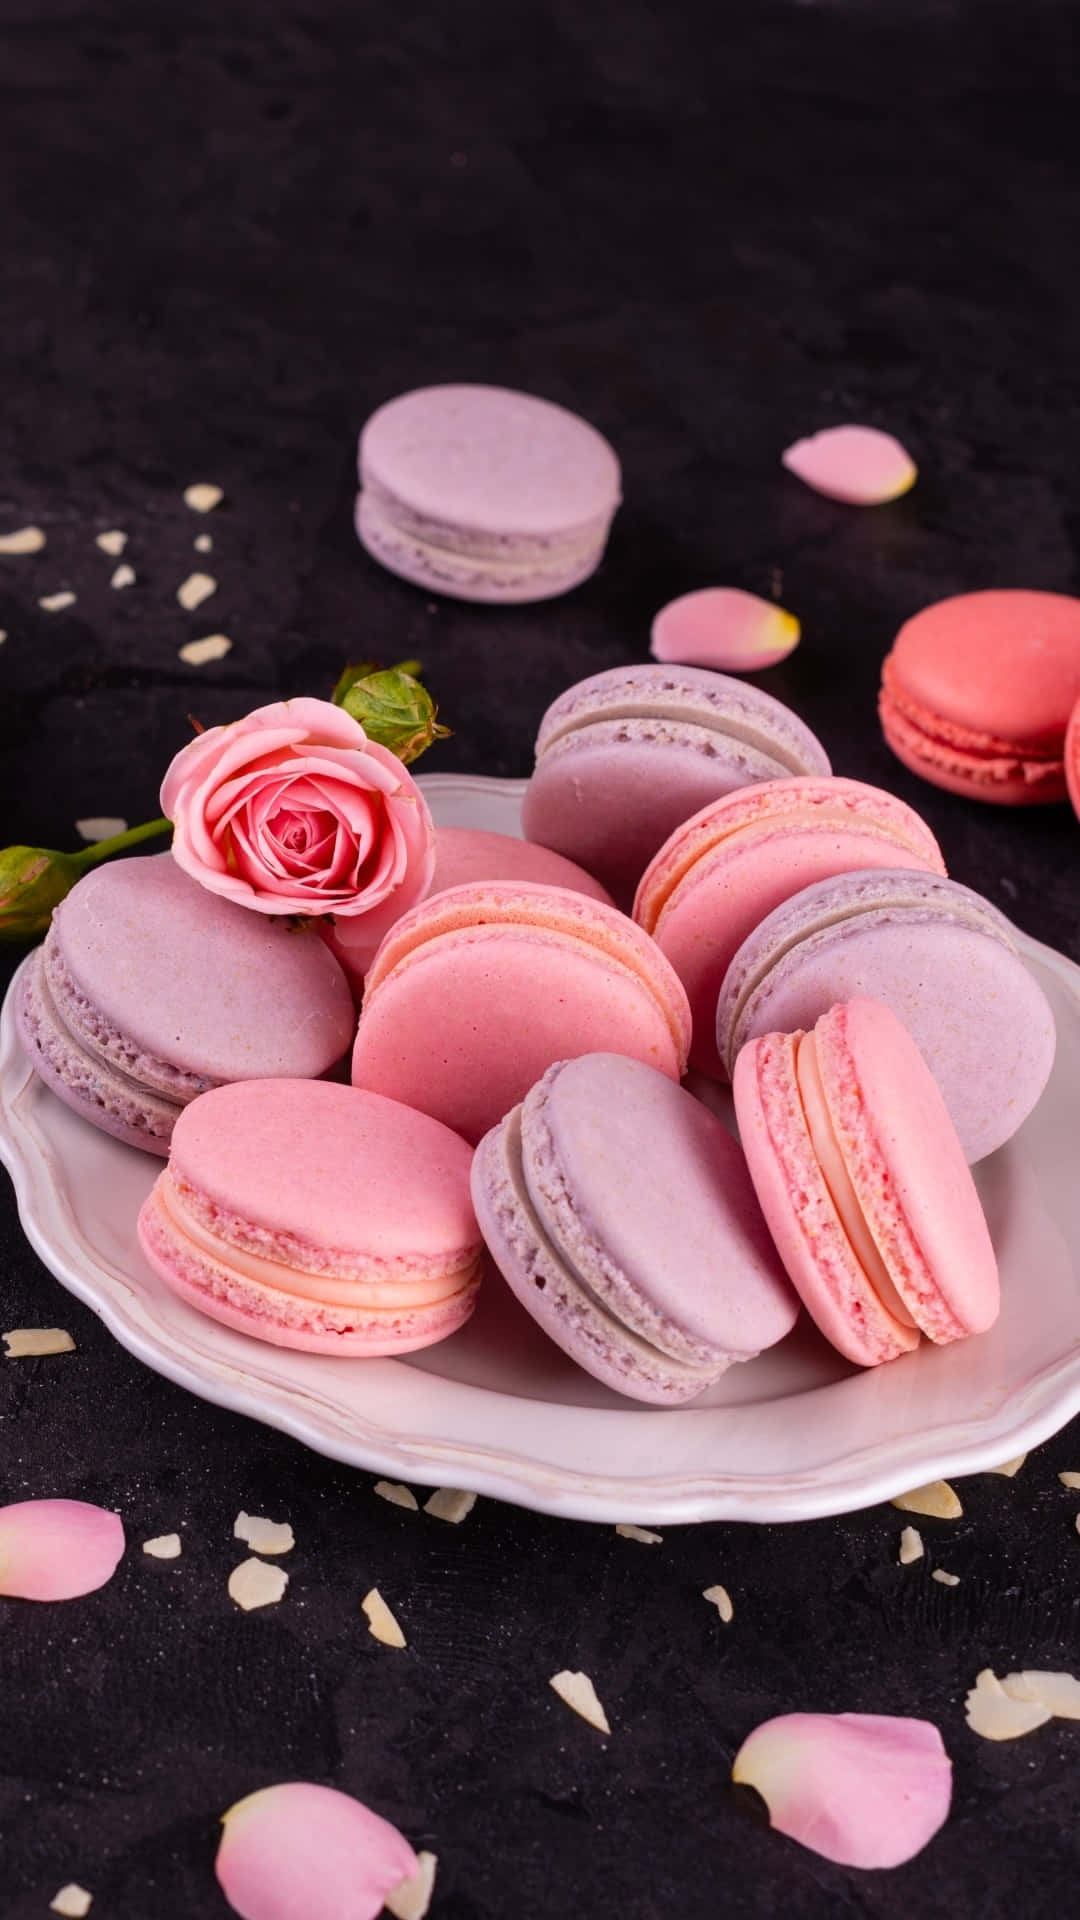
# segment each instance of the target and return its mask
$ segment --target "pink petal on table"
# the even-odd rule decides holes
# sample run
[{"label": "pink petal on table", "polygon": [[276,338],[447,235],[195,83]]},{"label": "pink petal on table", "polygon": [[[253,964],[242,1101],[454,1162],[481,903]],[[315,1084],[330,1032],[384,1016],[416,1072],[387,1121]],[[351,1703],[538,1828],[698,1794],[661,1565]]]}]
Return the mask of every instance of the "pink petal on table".
[{"label": "pink petal on table", "polygon": [[715,587],[693,591],[669,603],[658,612],[652,624],[650,650],[657,661],[696,665],[723,671],[743,672],[761,670],[785,658],[800,641],[800,624],[793,615],[753,594],[737,588]]},{"label": "pink petal on table", "polygon": [[257,1791],[234,1805],[223,1817],[223,1833],[216,1860],[216,1875],[228,1902],[243,1920],[331,1920],[375,1920],[389,1891],[418,1872],[419,1862],[411,1847],[395,1827],[348,1794],[312,1783],[288,1782]]},{"label": "pink petal on table", "polygon": [[781,455],[783,465],[812,488],[830,498],[852,504],[877,504],[892,500],[911,489],[917,477],[917,468],[906,451],[894,437],[873,427],[850,425],[825,429],[788,447]]},{"label": "pink petal on table", "polygon": [[122,1523],[118,1514],[84,1502],[57,1499],[40,1499],[0,1507],[0,1595],[43,1601],[67,1600],[93,1592],[108,1582],[124,1552],[125,1542]]},{"label": "pink petal on table", "polygon": [[733,1764],[733,1780],[754,1787],[767,1803],[771,1825],[829,1860],[863,1869],[897,1866],[915,1856],[944,1824],[951,1801],[951,1764],[935,1726],[914,1718],[856,1714],[790,1714],[765,1722],[746,1739]]}]

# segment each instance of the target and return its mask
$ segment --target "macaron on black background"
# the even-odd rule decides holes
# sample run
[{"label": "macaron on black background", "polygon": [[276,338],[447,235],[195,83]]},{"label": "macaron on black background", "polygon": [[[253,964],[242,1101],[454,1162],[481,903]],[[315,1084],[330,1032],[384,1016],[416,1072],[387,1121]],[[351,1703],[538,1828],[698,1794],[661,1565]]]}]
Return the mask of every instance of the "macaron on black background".
[{"label": "macaron on black background", "polygon": [[[209,726],[283,694],[327,694],[346,659],[419,655],[454,735],[427,768],[525,775],[541,710],[572,679],[645,654],[651,614],[672,595],[718,582],[776,594],[804,623],[801,648],[761,683],[797,707],[844,774],[887,784],[926,813],[956,878],[983,891],[1029,932],[1080,959],[1080,829],[1069,810],[984,808],[918,784],[885,750],[874,713],[880,661],[902,619],[938,596],[993,584],[1080,591],[1075,339],[1076,91],[1070,0],[734,1],[728,5],[513,6],[192,0],[179,14],[119,0],[0,0],[4,36],[1,525],[44,527],[45,551],[0,566],[0,814],[4,840],[69,847],[84,815],[152,816],[162,771],[196,719]],[[439,1854],[438,1920],[861,1914],[1056,1915],[1075,1903],[1077,1728],[1055,1721],[1025,1741],[995,1747],[965,1728],[961,1701],[978,1668],[1075,1664],[1078,1543],[1059,1468],[1080,1469],[1080,1429],[1039,1448],[1016,1478],[966,1481],[962,1521],[918,1523],[956,1589],[895,1564],[901,1517],[891,1506],[804,1526],[670,1528],[657,1549],[482,1500],[459,1529],[385,1505],[359,1475],[185,1394],[131,1360],[31,1253],[0,1181],[0,1320],[71,1328],[76,1355],[0,1365],[0,1498],[83,1496],[121,1511],[131,1546],[114,1581],[92,1599],[49,1607],[0,1602],[0,1823],[4,1920],[29,1920],[69,1878],[90,1888],[102,1920],[225,1914],[211,1871],[221,1811],[258,1785],[300,1777],[350,1788]],[[352,534],[355,435],[376,404],[416,384],[473,378],[526,388],[578,410],[609,436],[624,462],[625,497],[601,573],[565,600],[508,610],[431,599],[370,563]],[[919,1714],[937,1722],[956,1766],[953,1816],[930,1850],[905,1868],[872,1876],[834,1867],[768,1831],[729,1787],[733,1751],[766,1716],[805,1708]],[[898,434],[921,467],[916,490],[890,506],[860,511],[816,497],[779,466],[790,440],[843,419]],[[239,1508],[293,1521],[290,1592],[279,1608],[241,1616],[225,1593]],[[608,1742],[567,1712],[546,1683],[564,1665],[590,1672],[614,1725]],[[397,1605],[410,1647],[392,1654],[368,1637],[358,1601],[374,1583]],[[125,528],[136,585],[115,591],[95,533]],[[218,630],[234,642],[223,662],[194,670],[176,657],[182,642]],[[219,583],[197,615],[180,611],[175,588],[198,567]],[[145,1561],[138,1542],[178,1527],[186,1546],[176,1566]],[[201,520],[180,497],[198,479],[224,487],[224,504]],[[727,1627],[699,1595],[719,1580],[736,1603]],[[49,615],[37,600],[65,587],[77,604]]]}]

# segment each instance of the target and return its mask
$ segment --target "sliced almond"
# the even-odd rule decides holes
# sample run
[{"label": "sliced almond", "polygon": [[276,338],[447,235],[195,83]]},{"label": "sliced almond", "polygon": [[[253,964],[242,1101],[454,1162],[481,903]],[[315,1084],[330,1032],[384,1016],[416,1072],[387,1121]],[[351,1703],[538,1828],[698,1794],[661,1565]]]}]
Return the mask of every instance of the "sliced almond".
[{"label": "sliced almond", "polygon": [[0,535],[0,555],[18,556],[39,552],[46,545],[46,537],[43,531],[35,526],[26,526],[5,535]]},{"label": "sliced almond", "polygon": [[455,1525],[461,1523],[473,1509],[478,1495],[474,1492],[439,1487],[424,1504],[424,1511],[432,1516]]},{"label": "sliced almond", "polygon": [[377,1589],[373,1587],[360,1603],[368,1620],[370,1633],[382,1644],[395,1648],[404,1648],[407,1643],[401,1626]]},{"label": "sliced almond", "polygon": [[182,607],[188,611],[194,610],[217,591],[217,583],[213,577],[201,572],[195,572],[186,578],[177,591],[177,599]]},{"label": "sliced almond", "polygon": [[200,513],[210,512],[220,503],[224,496],[222,488],[212,483],[193,483],[185,488],[183,495],[184,501],[191,509]]},{"label": "sliced almond", "polygon": [[225,635],[220,633],[211,635],[186,643],[178,649],[179,657],[189,665],[200,666],[224,658],[232,648],[232,641]]},{"label": "sliced almond", "polygon": [[1061,1484],[1071,1490],[1080,1489],[1080,1472],[1068,1471],[1059,1472],[1058,1478]]},{"label": "sliced almond", "polygon": [[51,613],[61,611],[76,603],[76,594],[68,590],[62,590],[53,594],[39,598],[38,604],[44,610]]},{"label": "sliced almond", "polygon": [[1007,1693],[990,1669],[984,1669],[977,1675],[975,1684],[965,1697],[965,1711],[968,1724],[977,1734],[994,1741],[1002,1741],[1020,1737],[1048,1721],[1052,1716],[1049,1709],[1038,1702],[1018,1699]]},{"label": "sliced almond", "polygon": [[93,1896],[84,1888],[77,1883],[71,1882],[60,1888],[50,1903],[50,1910],[66,1920],[84,1920],[92,1907]]},{"label": "sliced almond", "polygon": [[924,1556],[924,1546],[921,1534],[915,1527],[907,1526],[902,1529],[898,1556],[899,1564],[904,1565],[912,1564]]},{"label": "sliced almond", "polygon": [[241,1609],[248,1611],[280,1602],[287,1588],[289,1575],[282,1568],[271,1566],[259,1559],[252,1557],[241,1563],[234,1569],[229,1578],[228,1589],[230,1596]]},{"label": "sliced almond", "polygon": [[409,1487],[401,1483],[392,1483],[385,1480],[380,1480],[374,1484],[374,1493],[389,1503],[413,1511],[419,1511],[419,1504],[414,1494]]},{"label": "sliced almond", "polygon": [[75,1350],[75,1343],[68,1331],[57,1328],[25,1328],[12,1330],[2,1335],[5,1345],[5,1357],[13,1359],[17,1358],[49,1356]]},{"label": "sliced almond", "polygon": [[124,818],[100,816],[81,819],[74,823],[77,831],[82,839],[89,843],[96,843],[113,837],[127,831],[128,823]]},{"label": "sliced almond", "polygon": [[722,1621],[727,1624],[732,1621],[734,1613],[733,1603],[725,1587],[721,1585],[715,1585],[703,1590],[703,1597],[715,1606]]},{"label": "sliced almond", "polygon": [[963,1510],[959,1499],[951,1485],[943,1480],[938,1480],[893,1498],[891,1504],[900,1510],[926,1516],[949,1520],[961,1517]]},{"label": "sliced almond", "polygon": [[212,538],[209,534],[205,533],[196,537],[193,543],[195,550],[204,553],[212,551],[214,542]]},{"label": "sliced almond", "polygon": [[662,1544],[663,1535],[653,1531],[645,1529],[631,1523],[616,1524],[615,1531],[619,1536],[645,1545]]},{"label": "sliced almond", "polygon": [[136,577],[134,569],[128,563],[121,563],[114,571],[109,582],[113,589],[123,589],[135,583]]},{"label": "sliced almond", "polygon": [[287,1522],[277,1523],[265,1517],[253,1516],[241,1511],[234,1524],[233,1537],[242,1541],[256,1554],[271,1556],[287,1553],[295,1547],[295,1538],[291,1524]]},{"label": "sliced almond", "polygon": [[580,1671],[562,1670],[551,1677],[549,1684],[563,1701],[592,1726],[606,1735],[610,1735],[610,1726],[591,1679],[588,1675]]},{"label": "sliced almond", "polygon": [[418,1872],[385,1894],[384,1904],[387,1911],[397,1920],[424,1920],[430,1906],[438,1863],[436,1854],[422,1850],[417,1856],[419,1864]]},{"label": "sliced almond", "polygon": [[1025,1670],[1007,1675],[1001,1684],[1005,1692],[1013,1699],[1037,1703],[1047,1708],[1055,1718],[1080,1719],[1080,1679],[1070,1673],[1039,1670]]},{"label": "sliced almond", "polygon": [[1007,1477],[1015,1477],[1026,1461],[1027,1453],[1025,1452],[989,1470],[995,1474]]},{"label": "sliced almond", "polygon": [[125,549],[128,539],[127,533],[117,529],[103,532],[96,536],[96,545],[104,552],[112,557],[119,557]]},{"label": "sliced almond", "polygon": [[171,1560],[180,1557],[182,1550],[181,1535],[173,1533],[155,1537],[144,1542],[142,1548],[143,1553],[156,1559]]},{"label": "sliced almond", "polygon": [[960,1584],[960,1577],[941,1568],[932,1569],[931,1577],[934,1581],[945,1586],[954,1587]]}]

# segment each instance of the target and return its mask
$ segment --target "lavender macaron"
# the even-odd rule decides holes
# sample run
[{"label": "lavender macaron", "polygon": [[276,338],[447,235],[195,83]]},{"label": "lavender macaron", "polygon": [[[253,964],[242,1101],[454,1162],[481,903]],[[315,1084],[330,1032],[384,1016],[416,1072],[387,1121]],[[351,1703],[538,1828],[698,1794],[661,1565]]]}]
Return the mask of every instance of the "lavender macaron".
[{"label": "lavender macaron", "polygon": [[831,769],[827,753],[815,735],[787,706],[754,685],[706,669],[668,664],[643,663],[607,669],[570,687],[546,710],[537,735],[535,768],[524,797],[522,820],[525,837],[570,858],[593,874],[627,907],[645,867],[678,825],[723,795],[754,783],[791,776],[828,775]]},{"label": "lavender macaron", "polygon": [[601,1052],[553,1065],[514,1109],[480,1141],[472,1165],[472,1200],[486,1244],[513,1292],[548,1335],[588,1372],[620,1393],[657,1405],[677,1405],[698,1396],[735,1361],[746,1360],[782,1339],[793,1326],[799,1306],[769,1236],[741,1150],[719,1120],[692,1096],[648,1065]]},{"label": "lavender macaron", "polygon": [[495,386],[440,385],[410,392],[381,406],[364,426],[359,443],[359,491],[355,520],[358,537],[371,556],[390,570],[426,589],[471,601],[506,603],[535,601],[562,594],[588,578],[599,564],[620,495],[620,466],[613,449],[598,431],[567,409],[537,397]]},{"label": "lavender macaron", "polygon": [[808,886],[768,914],[741,944],[725,974],[717,1005],[717,1044],[730,1072],[744,1044],[766,1033],[808,1030],[833,1004],[869,997],[891,1008],[915,1040],[937,1082],[970,1164],[993,1152],[1016,1132],[1043,1092],[1055,1057],[1055,1021],[1045,994],[1019,954],[1010,923],[988,900],[957,882],[917,870],[873,869],[839,875]]},{"label": "lavender macaron", "polygon": [[319,938],[239,906],[200,887],[168,854],[115,861],[85,875],[55,911],[48,935],[22,976],[15,1009],[23,1049],[40,1078],[77,1113],[115,1138],[166,1157],[175,1120],[186,1105],[208,1088],[243,1079],[318,1078],[337,1065],[352,1043],[356,1024],[350,987],[340,966]]}]

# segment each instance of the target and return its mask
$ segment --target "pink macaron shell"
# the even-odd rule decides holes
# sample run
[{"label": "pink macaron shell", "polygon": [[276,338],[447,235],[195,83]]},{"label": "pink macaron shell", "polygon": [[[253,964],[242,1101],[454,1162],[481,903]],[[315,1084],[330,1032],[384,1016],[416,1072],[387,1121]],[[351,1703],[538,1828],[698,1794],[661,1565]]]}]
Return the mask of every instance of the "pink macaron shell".
[{"label": "pink macaron shell", "polygon": [[1080,699],[1079,697],[1072,711],[1066,736],[1065,753],[1065,769],[1068,793],[1074,810],[1080,819]]},{"label": "pink macaron shell", "polygon": [[997,1263],[983,1211],[957,1133],[932,1074],[900,1020],[887,1006],[867,998],[835,1006],[820,1018],[815,1029],[821,1073],[834,1130],[859,1202],[901,1297],[924,1332],[939,1342],[986,1330],[997,1319],[1000,1303]]},{"label": "pink macaron shell", "polygon": [[799,621],[774,604],[739,588],[711,587],[684,594],[662,608],[653,619],[649,650],[657,661],[687,663],[726,672],[753,672],[763,670],[787,657],[800,641]]},{"label": "pink macaron shell", "polygon": [[442,827],[436,829],[436,865],[429,895],[472,883],[523,881],[571,890],[614,906],[611,896],[598,880],[577,863],[543,846],[509,835],[477,829]]},{"label": "pink macaron shell", "polygon": [[944,873],[944,862],[931,832],[906,804],[878,789],[833,777],[766,783],[728,797],[677,830],[644,875],[635,901],[635,918],[648,929],[686,987],[694,1023],[690,1062],[701,1071],[722,1077],[725,1071],[716,1043],[716,1005],[728,967],[745,938],[778,905],[813,882],[858,869],[915,868]]},{"label": "pink macaron shell", "polygon": [[797,1078],[796,1049],[800,1035],[773,1033],[756,1038],[741,1050],[734,1068],[733,1090],[740,1137],[756,1193],[783,1264],[812,1318],[833,1347],[861,1366],[877,1366],[916,1348],[919,1334],[888,1311],[868,1280],[842,1224],[808,1130]]},{"label": "pink macaron shell", "polygon": [[984,750],[976,753],[934,735],[935,717],[925,712],[916,719],[910,703],[902,707],[884,684],[879,696],[878,710],[885,742],[898,760],[916,775],[945,791],[1003,806],[1050,804],[1064,798],[1065,774],[1060,758],[1035,758],[1023,755],[987,738]]},{"label": "pink macaron shell", "polygon": [[41,1081],[78,1116],[124,1143],[166,1158],[173,1127],[181,1109],[179,1104],[139,1086],[81,1047],[57,1016],[45,985],[43,952],[40,948],[31,958],[29,969],[18,982],[15,1004],[16,1026],[23,1049]]}]

